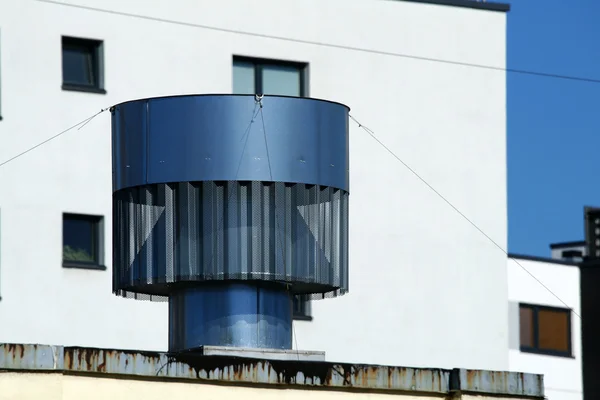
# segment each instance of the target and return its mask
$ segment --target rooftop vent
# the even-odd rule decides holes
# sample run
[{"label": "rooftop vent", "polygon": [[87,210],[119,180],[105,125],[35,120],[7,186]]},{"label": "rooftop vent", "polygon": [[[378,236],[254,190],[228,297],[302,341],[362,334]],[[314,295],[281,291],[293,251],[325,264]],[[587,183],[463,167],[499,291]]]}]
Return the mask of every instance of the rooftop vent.
[{"label": "rooftop vent", "polygon": [[292,299],[300,295],[313,299],[337,296],[348,292],[348,209],[349,169],[348,106],[316,99],[269,96],[196,95],[145,99],[118,104],[112,110],[113,214],[113,293],[127,297],[169,302],[169,352],[179,352],[214,346],[287,350],[292,348]]},{"label": "rooftop vent", "polygon": [[562,251],[562,258],[568,260],[582,259],[583,257],[583,251],[579,250],[566,250]]}]

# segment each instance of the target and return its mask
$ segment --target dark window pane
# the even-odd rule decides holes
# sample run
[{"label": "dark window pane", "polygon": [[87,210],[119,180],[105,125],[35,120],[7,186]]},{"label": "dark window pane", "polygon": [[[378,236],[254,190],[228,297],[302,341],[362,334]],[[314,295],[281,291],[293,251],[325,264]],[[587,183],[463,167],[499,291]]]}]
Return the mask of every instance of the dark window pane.
[{"label": "dark window pane", "polygon": [[299,315],[303,314],[303,310],[302,303],[298,298],[297,296],[294,296],[293,301],[293,311],[294,315]]},{"label": "dark window pane", "polygon": [[263,83],[263,94],[293,96],[301,96],[301,72],[298,67],[278,65],[264,65],[262,77]]},{"label": "dark window pane", "polygon": [[93,71],[93,50],[84,46],[63,45],[63,83],[90,86],[95,85],[95,81]]},{"label": "dark window pane", "polygon": [[64,261],[96,262],[95,239],[95,223],[89,220],[69,217],[65,217],[63,221],[63,257]]},{"label": "dark window pane", "polygon": [[255,94],[255,68],[253,63],[247,62],[238,61],[234,61],[233,68],[233,94]]},{"label": "dark window pane", "polygon": [[304,296],[294,296],[293,301],[293,317],[310,317],[310,301],[304,299]]},{"label": "dark window pane", "polygon": [[534,347],[534,327],[533,323],[534,319],[534,314],[532,308],[522,307],[520,309],[520,323],[519,321],[520,329],[520,345],[524,347]]},{"label": "dark window pane", "polygon": [[540,350],[550,350],[564,352],[569,352],[569,320],[570,315],[568,312],[555,310],[539,310],[538,313],[539,339],[539,346]]}]

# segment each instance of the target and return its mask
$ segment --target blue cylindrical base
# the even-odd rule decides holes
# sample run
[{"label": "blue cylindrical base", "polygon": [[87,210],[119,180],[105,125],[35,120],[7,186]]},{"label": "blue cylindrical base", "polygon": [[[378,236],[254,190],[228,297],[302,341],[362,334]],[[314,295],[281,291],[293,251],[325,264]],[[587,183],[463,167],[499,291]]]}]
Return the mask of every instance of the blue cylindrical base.
[{"label": "blue cylindrical base", "polygon": [[194,349],[204,345],[255,348],[292,349],[292,296],[283,285],[261,286],[255,282],[228,282],[216,283],[206,284],[199,287],[184,289],[169,296],[169,352],[178,352]]}]

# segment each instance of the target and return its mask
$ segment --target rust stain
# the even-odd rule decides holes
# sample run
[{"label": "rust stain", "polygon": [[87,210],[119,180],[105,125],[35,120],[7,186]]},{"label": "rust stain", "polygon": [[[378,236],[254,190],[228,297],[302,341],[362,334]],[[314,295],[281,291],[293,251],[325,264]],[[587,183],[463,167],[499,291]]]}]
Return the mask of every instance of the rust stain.
[{"label": "rust stain", "polygon": [[476,379],[477,375],[477,371],[472,370],[468,370],[467,372],[466,370],[467,383],[465,384],[469,387],[473,387],[473,383]]},{"label": "rust stain", "polygon": [[70,370],[73,369],[73,360],[71,352],[65,350],[64,357],[65,368]]},{"label": "rust stain", "polygon": [[[189,354],[170,357],[168,363],[179,363],[178,369],[184,371],[185,376],[192,376],[236,382],[276,383],[281,385],[300,384],[316,386],[373,387],[392,389],[400,382],[407,381],[409,372],[415,386],[421,377],[411,373],[412,369],[366,365],[356,366],[349,364],[318,363],[314,362],[242,359],[226,357],[205,357]],[[117,373],[122,357],[126,368],[122,373],[141,370],[146,371],[164,367],[164,375],[168,374],[169,365],[162,365],[160,353],[149,353],[67,347],[64,351],[64,368],[69,370],[104,373]],[[9,353],[13,359],[22,358],[25,352],[24,345],[11,345],[2,346],[5,353]],[[431,380],[432,387],[436,381],[434,375]]]},{"label": "rust stain", "polygon": [[524,375],[520,373],[519,374],[519,379],[521,383],[521,387],[525,387],[525,382]]},{"label": "rust stain", "polygon": [[4,347],[4,349],[5,357],[10,356],[14,359],[15,357],[14,351],[15,345],[11,344],[8,344],[10,345]]},{"label": "rust stain", "polygon": [[[24,345],[20,344],[11,344],[9,345],[8,346],[8,353],[13,359],[14,360],[23,358],[25,352]],[[20,353],[20,355],[17,354]]]},{"label": "rust stain", "polygon": [[233,377],[234,379],[238,380],[242,379],[244,371],[243,369],[236,365],[237,366],[233,366]]},{"label": "rust stain", "polygon": [[371,366],[367,369],[369,370],[369,374],[368,374],[366,383],[368,386],[371,382],[372,380],[375,384],[377,382],[379,373],[381,370],[381,369],[375,366]]},{"label": "rust stain", "polygon": [[98,354],[94,353],[94,354],[90,351],[84,350],[83,352],[86,363],[86,367],[88,371],[91,371],[92,369],[92,356],[96,356]]},{"label": "rust stain", "polygon": [[[106,372],[107,352],[105,351],[106,352],[101,352],[103,353],[103,357],[102,362],[97,365],[97,371],[100,372]],[[111,353],[111,357],[109,358],[115,358],[115,355]]]},{"label": "rust stain", "polygon": [[79,352],[75,350],[77,353],[77,359],[78,365],[81,365],[82,363],[82,356],[81,352]]},{"label": "rust stain", "polygon": [[[204,356],[192,353],[172,354],[119,350],[10,344],[0,344],[2,351],[0,355],[1,369],[37,368],[122,375],[170,376],[180,378],[277,385],[301,385],[340,388],[374,389],[447,393],[460,390],[496,393],[517,394],[526,393],[534,398],[537,393],[543,393],[543,378],[537,375],[488,371],[427,369],[340,363],[285,360],[266,360],[221,356]],[[510,388],[509,382],[518,382],[518,388]],[[32,359],[37,361],[33,367],[29,363]]]}]

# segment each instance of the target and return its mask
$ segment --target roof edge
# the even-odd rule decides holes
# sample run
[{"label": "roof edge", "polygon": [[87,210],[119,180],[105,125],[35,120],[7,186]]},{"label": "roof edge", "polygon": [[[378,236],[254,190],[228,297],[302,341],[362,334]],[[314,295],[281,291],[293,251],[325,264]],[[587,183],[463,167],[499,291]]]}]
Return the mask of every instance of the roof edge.
[{"label": "roof edge", "polygon": [[587,245],[585,240],[580,240],[578,241],[558,242],[552,243],[548,246],[552,249],[557,249],[573,247],[579,246],[583,246]]},{"label": "roof edge", "polygon": [[215,383],[271,385],[288,388],[293,387],[305,390],[313,388],[340,390],[403,392],[430,394],[470,393],[526,397],[544,399],[543,375],[513,372],[457,369],[425,368],[340,363],[316,361],[272,360],[224,356],[201,356],[192,352],[173,354],[153,352],[28,344],[0,344],[0,370],[12,370],[32,372],[59,372],[71,374],[99,375],[103,377],[116,376],[162,380],[167,379],[188,380],[200,383]]},{"label": "roof edge", "polygon": [[547,257],[535,256],[518,254],[512,253],[508,253],[508,258],[531,261],[542,262],[561,265],[568,266],[580,266],[580,262],[562,260],[560,259],[555,259]]},{"label": "roof edge", "polygon": [[473,0],[399,0],[402,1],[425,3],[430,4],[452,6],[493,11],[506,12],[510,11],[510,4],[506,3],[486,2],[477,1]]}]

